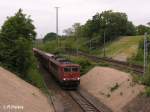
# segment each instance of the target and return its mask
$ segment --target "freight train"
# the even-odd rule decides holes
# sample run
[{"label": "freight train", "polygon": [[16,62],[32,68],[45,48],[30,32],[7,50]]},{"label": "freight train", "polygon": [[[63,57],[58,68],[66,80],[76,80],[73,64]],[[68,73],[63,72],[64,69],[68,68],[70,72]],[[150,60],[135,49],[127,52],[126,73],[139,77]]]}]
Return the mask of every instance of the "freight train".
[{"label": "freight train", "polygon": [[72,62],[68,60],[49,53],[44,52],[36,48],[33,48],[34,55],[37,57],[40,62],[44,67],[45,68],[49,71],[60,84],[60,85],[64,87],[68,87],[77,88],[79,86],[80,82],[80,65],[72,63]]}]

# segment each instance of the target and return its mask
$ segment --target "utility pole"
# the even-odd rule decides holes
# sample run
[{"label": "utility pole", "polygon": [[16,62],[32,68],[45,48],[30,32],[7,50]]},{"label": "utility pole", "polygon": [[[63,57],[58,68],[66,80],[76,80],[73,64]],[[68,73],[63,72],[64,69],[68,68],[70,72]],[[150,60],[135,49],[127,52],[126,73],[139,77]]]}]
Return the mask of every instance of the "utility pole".
[{"label": "utility pole", "polygon": [[106,53],[105,44],[105,30],[104,33],[104,41],[103,39],[104,43],[104,57],[106,57]]},{"label": "utility pole", "polygon": [[147,33],[145,33],[144,38],[144,75],[147,71],[147,55],[148,51],[147,48],[148,50],[147,46],[148,48],[147,43]]},{"label": "utility pole", "polygon": [[57,40],[57,45],[59,48],[59,42],[58,29],[58,11],[59,7],[55,7],[56,9],[56,28]]}]

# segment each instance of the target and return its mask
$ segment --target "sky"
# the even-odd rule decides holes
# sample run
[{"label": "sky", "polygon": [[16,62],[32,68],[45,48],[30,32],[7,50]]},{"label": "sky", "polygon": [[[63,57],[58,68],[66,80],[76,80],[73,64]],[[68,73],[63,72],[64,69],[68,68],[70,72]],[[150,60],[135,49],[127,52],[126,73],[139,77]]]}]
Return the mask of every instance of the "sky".
[{"label": "sky", "polygon": [[37,34],[37,38],[41,38],[49,32],[56,32],[56,11],[55,6],[61,7],[59,9],[59,34],[63,35],[63,30],[68,28],[72,26],[75,23],[79,23],[84,24],[87,20],[92,18],[97,12],[101,13],[102,11],[109,10],[124,12],[128,15],[128,19],[134,23],[135,25],[144,24],[150,22],[150,0],[0,0],[0,26],[2,26],[7,17],[12,16],[17,12],[19,8],[23,9],[23,12],[27,14],[27,15],[31,15],[31,19],[35,22],[32,23],[35,25]]}]

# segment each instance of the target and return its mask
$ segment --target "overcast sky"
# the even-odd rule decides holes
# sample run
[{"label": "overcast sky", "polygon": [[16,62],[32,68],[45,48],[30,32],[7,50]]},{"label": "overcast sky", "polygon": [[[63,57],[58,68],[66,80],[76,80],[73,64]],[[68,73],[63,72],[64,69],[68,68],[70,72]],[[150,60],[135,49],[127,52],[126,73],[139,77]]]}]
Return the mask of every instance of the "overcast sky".
[{"label": "overcast sky", "polygon": [[110,10],[124,12],[128,15],[129,20],[133,22],[135,25],[144,24],[145,24],[150,21],[150,0],[0,0],[0,25],[2,25],[7,16],[12,16],[20,8],[22,8],[25,14],[31,15],[31,17],[34,21],[36,28],[37,34],[38,32],[37,38],[40,38],[49,32],[55,32],[56,27],[55,20],[55,6],[59,6],[60,7],[59,12],[59,34],[62,34],[63,30],[70,27],[75,23],[78,22],[82,24],[84,24],[87,20],[93,18],[91,17],[97,13],[97,12],[101,12],[105,10]]}]

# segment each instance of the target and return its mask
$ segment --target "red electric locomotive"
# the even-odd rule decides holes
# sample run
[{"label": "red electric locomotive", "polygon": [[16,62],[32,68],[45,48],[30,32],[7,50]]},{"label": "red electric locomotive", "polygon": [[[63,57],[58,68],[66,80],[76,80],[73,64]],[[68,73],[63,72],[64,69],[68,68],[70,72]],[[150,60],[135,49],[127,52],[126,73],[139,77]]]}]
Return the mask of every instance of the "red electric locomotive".
[{"label": "red electric locomotive", "polygon": [[59,81],[61,85],[69,87],[78,87],[78,86],[80,83],[80,66],[77,64],[75,64],[68,60],[61,57],[56,56],[52,54],[44,52],[38,49],[34,48],[33,47],[33,51],[35,55],[46,69],[50,72],[51,72],[54,77]]}]

